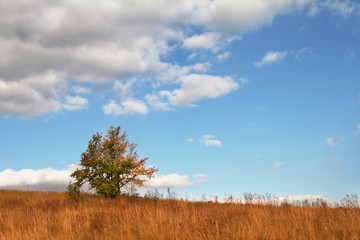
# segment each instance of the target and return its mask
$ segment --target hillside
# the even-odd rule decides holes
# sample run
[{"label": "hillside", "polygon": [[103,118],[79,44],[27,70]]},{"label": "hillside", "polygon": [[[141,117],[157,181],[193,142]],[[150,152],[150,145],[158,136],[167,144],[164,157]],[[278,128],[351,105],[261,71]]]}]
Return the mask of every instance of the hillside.
[{"label": "hillside", "polygon": [[300,207],[289,205],[275,206],[271,205],[200,202],[192,202],[176,200],[169,200],[122,196],[112,200],[84,194],[82,202],[69,201],[63,193],[45,192],[0,191],[0,239],[13,240],[20,240],[61,239],[65,240],[82,239],[124,239],[128,240],[135,239],[264,239],[360,239],[360,208]]}]

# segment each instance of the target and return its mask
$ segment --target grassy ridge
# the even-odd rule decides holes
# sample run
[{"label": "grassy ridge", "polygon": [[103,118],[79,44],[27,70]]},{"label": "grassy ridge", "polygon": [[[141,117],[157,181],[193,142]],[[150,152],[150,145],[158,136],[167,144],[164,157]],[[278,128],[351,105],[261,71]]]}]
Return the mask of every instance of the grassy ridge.
[{"label": "grassy ridge", "polygon": [[124,196],[111,200],[85,194],[83,201],[79,202],[68,200],[64,193],[44,192],[0,191],[0,239],[9,240],[16,240],[87,239],[122,239],[126,240],[137,239],[228,239],[321,239],[349,239],[360,240],[360,208],[299,207],[290,205],[279,206],[258,204],[228,204],[209,202],[191,202],[175,200],[165,200]]}]

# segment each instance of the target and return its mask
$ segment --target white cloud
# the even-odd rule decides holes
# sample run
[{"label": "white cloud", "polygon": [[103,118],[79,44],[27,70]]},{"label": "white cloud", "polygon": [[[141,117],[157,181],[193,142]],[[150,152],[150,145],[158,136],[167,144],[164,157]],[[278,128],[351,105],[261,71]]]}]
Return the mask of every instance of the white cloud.
[{"label": "white cloud", "polygon": [[0,79],[0,113],[5,115],[10,114],[16,115],[31,116],[39,115],[62,110],[76,110],[85,108],[88,102],[87,99],[77,96],[65,96],[65,91],[67,84],[61,75],[49,72],[42,75],[38,75],[20,79],[16,81],[7,81]]},{"label": "white cloud", "polygon": [[176,83],[180,84],[180,87],[172,91],[162,90],[157,93],[147,94],[145,98],[150,106],[154,109],[163,111],[170,110],[170,106],[186,106],[190,107],[197,106],[193,103],[206,99],[210,99],[219,97],[227,94],[235,90],[240,86],[239,82],[245,82],[242,77],[238,82],[233,80],[231,77],[222,77],[210,75],[202,74],[196,74],[194,73],[186,75],[179,75],[183,72],[187,73],[192,69],[179,69],[179,71],[175,70],[166,75],[178,76]]},{"label": "white cloud", "polygon": [[185,48],[196,48],[213,49],[213,50],[217,49],[217,46],[221,36],[219,33],[209,32],[211,33],[206,33],[199,35],[197,35],[184,39],[184,43],[183,44]]},{"label": "white cloud", "polygon": [[135,79],[131,79],[127,81],[115,81],[113,85],[113,90],[118,97],[122,99],[124,99],[130,97],[131,97],[133,91],[133,87],[136,82],[136,80]]},{"label": "white cloud", "polygon": [[234,34],[229,36],[224,40],[228,43],[232,43],[234,41],[241,40],[242,38],[241,36],[237,34]]},{"label": "white cloud", "polygon": [[23,169],[18,171],[10,169],[5,170],[0,172],[0,188],[20,189],[27,190],[25,189],[36,190],[64,190],[70,180],[69,176],[75,166],[70,166],[69,169],[63,170],[57,170],[50,168],[41,169],[37,170],[27,169]]},{"label": "white cloud", "polygon": [[318,7],[314,5],[315,6],[310,7],[308,11],[308,16],[312,16],[316,15],[319,11]]},{"label": "white cloud", "polygon": [[327,138],[326,141],[327,145],[332,146],[337,145],[333,142],[335,141],[331,138]]},{"label": "white cloud", "polygon": [[227,59],[231,56],[231,52],[225,52],[223,53],[218,55],[217,57],[219,61],[223,61]]},{"label": "white cloud", "polygon": [[207,140],[202,140],[201,143],[202,143],[206,146],[211,146],[222,147],[222,144],[220,140],[212,139],[205,139]]},{"label": "white cloud", "polygon": [[91,89],[86,87],[78,86],[74,86],[73,88],[72,86],[72,90],[74,93],[81,94],[87,94],[91,93]]},{"label": "white cloud", "polygon": [[[55,75],[60,76],[65,84],[62,90],[64,96],[69,95],[69,84],[77,85],[86,81],[88,85],[112,82],[123,75],[132,74],[140,74],[147,71],[161,71],[163,62],[159,59],[161,55],[170,51],[168,41],[182,38],[182,33],[172,29],[171,24],[176,22],[191,11],[193,3],[180,1],[153,2],[149,5],[139,1],[135,1],[130,4],[123,1],[104,1],[96,0],[92,1],[92,7],[88,8],[88,3],[83,1],[65,1],[51,2],[40,0],[31,1],[0,2],[0,53],[2,57],[0,61],[0,77],[2,88],[11,88],[20,95],[16,103],[9,100],[0,99],[0,114],[24,115],[28,116],[39,115],[57,111],[64,109],[73,110],[62,106],[65,100],[55,94],[42,96],[40,91],[32,85],[25,84],[23,79],[38,78],[50,71]],[[52,86],[46,86],[46,91],[50,92],[60,87],[57,83]]]},{"label": "white cloud", "polygon": [[177,174],[172,174],[168,175],[157,175],[153,178],[149,180],[144,183],[144,187],[149,188],[159,189],[164,188],[169,188],[180,187],[189,186],[193,185],[188,176],[181,175]]},{"label": "white cloud", "polygon": [[207,175],[203,174],[199,174],[192,176],[192,178],[186,175],[173,174],[167,175],[160,175],[156,174],[155,177],[145,182],[144,183],[144,187],[148,188],[159,189],[173,188],[190,186],[205,182],[207,181]]},{"label": "white cloud", "polygon": [[190,54],[186,59],[188,60],[192,60],[196,58],[199,54],[196,52],[194,52]]},{"label": "white cloud", "polygon": [[[183,44],[184,48],[197,50],[198,49],[205,49],[210,50],[215,53],[219,52],[223,47],[232,42],[236,40],[240,40],[241,38],[239,35],[235,34],[229,35],[231,36],[223,37],[220,33],[214,32],[208,32],[201,34],[192,36],[184,39]],[[191,54],[188,58],[190,59],[195,57],[196,55],[191,56]],[[226,54],[222,56],[223,57],[227,56],[226,55]]]},{"label": "white cloud", "polygon": [[212,1],[199,1],[198,5],[193,14],[191,20],[196,23],[205,25],[209,28],[214,30],[223,32],[242,31],[251,30],[266,24],[270,24],[276,15],[288,13],[294,10],[307,6],[312,1],[308,0],[284,0],[280,1],[276,0],[255,0],[249,1],[217,0]]},{"label": "white cloud", "polygon": [[230,92],[235,90],[239,87],[239,83],[235,81],[230,77],[221,77],[209,75],[195,74],[192,74],[180,77],[178,81],[180,82],[180,88],[177,89],[171,92],[167,91],[162,94],[166,95],[169,101],[172,105],[179,106],[191,106],[195,102],[205,99],[217,98]]},{"label": "white cloud", "polygon": [[296,60],[299,60],[305,57],[306,56],[310,56],[314,55],[314,51],[313,49],[308,47],[305,47],[297,50],[293,50],[287,51],[287,53],[293,55]]},{"label": "white cloud", "polygon": [[160,82],[157,84],[161,84],[172,83],[178,80],[181,76],[185,76],[190,74],[191,73],[204,73],[208,72],[211,66],[212,65],[208,62],[203,62],[205,63],[197,63],[193,65],[184,66],[165,64],[163,65],[164,69],[164,70],[157,74],[156,77]]},{"label": "white cloud", "polygon": [[188,138],[187,141],[190,142],[194,142],[196,141],[206,146],[209,146],[222,147],[223,145],[221,141],[215,138],[215,136],[209,134],[205,134],[207,135],[203,135],[201,138],[197,139],[193,138]]},{"label": "white cloud", "polygon": [[122,114],[124,110],[123,109],[122,107],[117,104],[116,104],[114,100],[111,101],[107,104],[103,106],[103,110],[105,114],[112,115],[117,115]]},{"label": "white cloud", "polygon": [[147,107],[143,102],[131,99],[130,99],[123,102],[122,103],[123,108],[125,113],[136,113],[145,114],[148,112],[148,108]]},{"label": "white cloud", "polygon": [[207,182],[208,175],[206,174],[197,174],[192,176],[193,178],[194,180],[195,178],[195,183],[202,183]]},{"label": "white cloud", "polygon": [[346,139],[347,138],[339,137],[337,138],[327,138],[326,141],[327,145],[332,146],[338,145],[339,144],[345,141]]},{"label": "white cloud", "polygon": [[332,14],[341,16],[345,18],[349,17],[353,15],[359,15],[360,13],[360,3],[356,1],[350,0],[324,0],[322,1],[317,1],[312,3],[309,9],[308,14],[310,16],[314,16],[323,11],[330,11]]},{"label": "white cloud", "polygon": [[64,107],[65,109],[70,110],[77,110],[82,109],[86,107],[88,103],[88,100],[85,98],[78,96],[66,96],[66,105]]},{"label": "white cloud", "polygon": [[292,56],[294,59],[299,60],[303,59],[304,57],[314,55],[313,50],[312,48],[305,47],[300,49],[295,50],[279,51],[267,51],[265,55],[260,61],[254,62],[255,67],[261,67],[281,60],[287,56]]},{"label": "white cloud", "polygon": [[135,113],[140,114],[144,114],[148,113],[148,109],[147,105],[140,101],[133,99],[128,99],[128,100],[121,102],[121,105],[117,105],[115,101],[110,101],[108,104],[104,105],[103,110],[105,114],[113,115],[118,116],[116,115],[131,114]]},{"label": "white cloud", "polygon": [[160,111],[166,111],[170,110],[170,104],[167,99],[168,93],[168,91],[161,91],[157,94],[150,94],[146,95],[146,99],[149,105],[154,109]]},{"label": "white cloud", "polygon": [[260,61],[256,62],[255,61],[255,66],[259,67],[263,67],[261,66],[266,65],[280,60],[284,58],[287,54],[287,52],[282,52],[276,51],[278,52],[270,51],[265,54],[265,55]]},{"label": "white cloud", "polygon": [[284,165],[284,162],[277,162],[272,165],[274,166],[272,167],[277,168],[281,166]]},{"label": "white cloud", "polygon": [[[17,170],[7,169],[0,172],[0,188],[7,189],[36,190],[51,190],[64,191],[71,179],[70,174],[78,167],[74,164],[68,167],[68,169],[62,170],[58,170],[50,168],[38,169],[39,170],[27,169]],[[155,177],[144,182],[144,187],[156,189],[165,188],[172,188],[190,186],[200,183],[206,182],[207,175],[203,174],[198,174],[191,177],[184,175],[175,174],[163,175],[157,175],[156,173]]]},{"label": "white cloud", "polygon": [[357,131],[354,133],[359,136],[360,136],[360,124],[358,124],[357,127]]}]

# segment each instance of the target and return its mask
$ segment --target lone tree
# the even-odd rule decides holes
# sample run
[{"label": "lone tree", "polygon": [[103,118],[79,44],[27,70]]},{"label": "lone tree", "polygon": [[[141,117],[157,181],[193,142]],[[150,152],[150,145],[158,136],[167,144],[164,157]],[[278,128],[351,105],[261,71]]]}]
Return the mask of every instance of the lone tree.
[{"label": "lone tree", "polygon": [[90,187],[95,190],[98,194],[106,197],[113,198],[121,194],[121,189],[125,186],[129,184],[132,186],[142,186],[146,178],[151,178],[157,170],[154,167],[146,168],[145,163],[148,158],[139,159],[136,150],[135,152],[136,144],[129,142],[126,133],[121,133],[121,127],[110,127],[105,137],[98,133],[94,134],[89,142],[87,150],[81,154],[80,168],[76,170],[70,175],[75,181],[69,184],[67,188],[69,196],[74,196],[79,193],[81,186],[85,183],[89,183]]}]

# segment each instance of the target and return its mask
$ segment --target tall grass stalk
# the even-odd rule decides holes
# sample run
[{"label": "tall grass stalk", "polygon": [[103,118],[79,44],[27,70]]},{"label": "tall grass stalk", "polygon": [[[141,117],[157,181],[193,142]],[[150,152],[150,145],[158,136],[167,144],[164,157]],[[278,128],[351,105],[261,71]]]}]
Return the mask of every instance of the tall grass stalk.
[{"label": "tall grass stalk", "polygon": [[139,239],[187,239],[266,239],[270,240],[281,239],[302,239],[306,240],[331,239],[360,239],[360,209],[356,207],[333,207],[321,206],[317,207],[295,206],[288,204],[279,205],[269,204],[237,203],[193,202],[153,197],[121,196],[115,199],[106,199],[92,195],[83,194],[80,202],[69,200],[65,193],[45,192],[0,191],[0,239],[9,240],[43,240],[60,239],[64,240],[87,239],[122,239],[126,240]]}]

